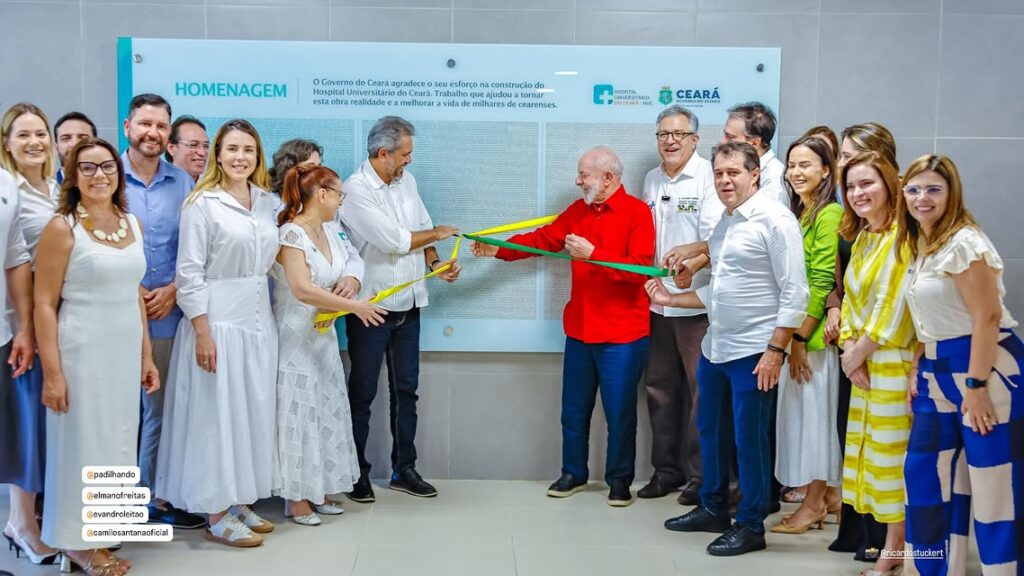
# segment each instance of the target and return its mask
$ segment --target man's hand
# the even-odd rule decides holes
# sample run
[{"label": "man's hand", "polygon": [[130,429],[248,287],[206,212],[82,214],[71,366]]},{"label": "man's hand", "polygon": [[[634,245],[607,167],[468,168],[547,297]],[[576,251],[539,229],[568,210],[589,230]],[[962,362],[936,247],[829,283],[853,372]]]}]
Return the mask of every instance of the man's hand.
[{"label": "man's hand", "polygon": [[147,318],[150,320],[159,320],[168,316],[173,309],[176,303],[176,289],[173,283],[148,291],[142,296],[146,307]]},{"label": "man's hand", "polygon": [[765,392],[772,390],[778,383],[779,377],[784,359],[784,354],[771,350],[766,350],[762,355],[757,365],[753,371],[753,374],[757,375],[758,389]]},{"label": "man's hand", "polygon": [[571,257],[579,259],[588,259],[592,256],[594,249],[594,245],[584,237],[578,236],[570,233],[565,236],[565,246]]},{"label": "man's hand", "polygon": [[496,257],[499,247],[475,241],[471,245],[471,252],[476,257]]},{"label": "man's hand", "polygon": [[455,259],[450,259],[436,264],[433,269],[438,269],[446,265],[450,265],[450,268],[444,272],[438,274],[438,277],[450,283],[451,283],[457,280],[462,269],[461,265],[459,265]]},{"label": "man's hand", "polygon": [[433,229],[435,236],[435,241],[441,241],[446,239],[454,235],[460,233],[458,228],[446,225],[436,225]]},{"label": "man's hand", "polygon": [[356,297],[361,287],[360,281],[351,276],[345,276],[336,284],[333,290],[333,293],[344,298],[353,299]]},{"label": "man's hand", "polygon": [[661,265],[663,268],[667,268],[674,271],[680,269],[686,261],[702,254],[707,254],[707,242],[695,242],[693,243],[676,246],[670,249],[663,258]]}]

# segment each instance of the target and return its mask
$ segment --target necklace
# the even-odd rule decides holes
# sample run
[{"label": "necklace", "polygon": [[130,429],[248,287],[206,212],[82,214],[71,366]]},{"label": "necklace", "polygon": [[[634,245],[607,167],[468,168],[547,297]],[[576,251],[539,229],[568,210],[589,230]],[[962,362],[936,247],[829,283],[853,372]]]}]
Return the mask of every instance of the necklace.
[{"label": "necklace", "polygon": [[113,232],[105,232],[95,227],[86,209],[80,203],[76,207],[76,211],[84,227],[101,241],[107,241],[117,244],[122,239],[127,237],[128,224],[125,218],[121,216],[118,222],[118,229]]}]

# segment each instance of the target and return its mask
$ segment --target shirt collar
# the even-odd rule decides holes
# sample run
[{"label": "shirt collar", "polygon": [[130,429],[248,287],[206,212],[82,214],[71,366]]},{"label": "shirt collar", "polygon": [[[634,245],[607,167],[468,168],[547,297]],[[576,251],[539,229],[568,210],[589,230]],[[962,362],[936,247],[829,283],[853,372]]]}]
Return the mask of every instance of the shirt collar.
[{"label": "shirt collar", "polygon": [[700,159],[699,155],[695,151],[679,173],[674,177],[670,177],[665,170],[664,163],[658,165],[659,170],[665,179],[669,182],[674,182],[684,177],[693,178],[697,175],[697,169]]},{"label": "shirt collar", "polygon": [[124,167],[126,178],[130,177],[134,181],[148,188],[151,188],[166,179],[174,180],[176,176],[175,172],[170,168],[172,165],[162,158],[159,160],[158,169],[152,180],[148,186],[144,185],[142,179],[138,177],[133,168],[127,149],[121,156],[122,163]]},{"label": "shirt collar", "polygon": [[[23,189],[31,193],[39,194],[41,193],[30,184],[25,176],[19,172],[14,174],[17,185],[19,189]],[[57,187],[57,182],[55,178],[47,178],[46,180],[49,196],[52,198]],[[59,193],[57,195],[59,198]]]},{"label": "shirt collar", "polygon": [[365,160],[361,168],[369,182],[373,190],[379,190],[386,189],[392,186],[396,186],[403,182],[401,178],[392,179],[390,184],[384,182],[378,174],[369,160]]},{"label": "shirt collar", "polygon": [[734,210],[734,214],[738,213],[747,220],[750,220],[755,213],[762,207],[764,199],[766,196],[759,188],[750,198]]},{"label": "shirt collar", "polygon": [[589,205],[589,208],[594,211],[599,213],[607,209],[614,211],[617,211],[625,200],[624,196],[626,193],[623,185],[620,184],[619,188],[604,202],[600,204],[593,204]]},{"label": "shirt collar", "polygon": [[[214,198],[227,205],[237,209],[239,205],[235,199],[218,184],[212,188],[204,191],[203,195],[207,197]],[[252,200],[253,206],[265,195],[269,193],[250,182],[249,187],[252,194]]]},{"label": "shirt collar", "polygon": [[772,149],[769,148],[764,154],[760,156],[760,166],[763,167],[767,165],[773,160],[777,158],[776,157]]}]

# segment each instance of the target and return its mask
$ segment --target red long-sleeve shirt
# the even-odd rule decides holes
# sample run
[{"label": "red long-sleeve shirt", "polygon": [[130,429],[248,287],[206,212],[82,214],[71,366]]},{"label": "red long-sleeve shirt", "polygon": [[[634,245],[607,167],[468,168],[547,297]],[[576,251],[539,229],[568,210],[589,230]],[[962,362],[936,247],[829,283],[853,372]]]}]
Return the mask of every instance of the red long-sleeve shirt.
[{"label": "red long-sleeve shirt", "polygon": [[[585,238],[595,246],[591,260],[647,265],[652,263],[655,253],[655,229],[650,209],[643,201],[629,195],[622,186],[603,204],[588,205],[581,199],[570,205],[555,221],[532,232],[511,236],[510,242],[556,252],[564,249],[566,235],[571,233]],[[573,260],[570,299],[564,310],[563,323],[566,336],[588,343],[627,343],[649,335],[649,300],[644,288],[645,276]],[[516,260],[535,255],[501,247],[496,256],[505,260]]]}]

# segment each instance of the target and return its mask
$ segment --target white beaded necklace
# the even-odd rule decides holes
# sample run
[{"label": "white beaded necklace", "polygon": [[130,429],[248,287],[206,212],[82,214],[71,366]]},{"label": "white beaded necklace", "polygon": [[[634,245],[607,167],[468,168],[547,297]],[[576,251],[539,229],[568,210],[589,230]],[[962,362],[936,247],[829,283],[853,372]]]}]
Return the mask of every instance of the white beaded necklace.
[{"label": "white beaded necklace", "polygon": [[127,237],[128,223],[122,215],[118,222],[119,229],[113,232],[105,232],[95,227],[86,209],[80,203],[76,207],[76,211],[84,227],[101,241],[107,241],[117,244],[123,239]]}]

